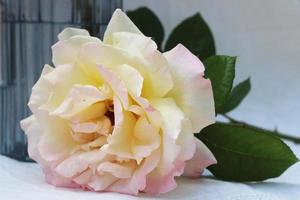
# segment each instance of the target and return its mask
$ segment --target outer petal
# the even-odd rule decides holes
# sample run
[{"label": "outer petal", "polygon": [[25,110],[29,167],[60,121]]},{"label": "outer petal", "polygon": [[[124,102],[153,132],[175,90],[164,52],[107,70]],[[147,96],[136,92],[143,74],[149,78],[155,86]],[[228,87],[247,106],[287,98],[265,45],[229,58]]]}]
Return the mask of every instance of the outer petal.
[{"label": "outer petal", "polygon": [[89,36],[85,36],[77,35],[64,40],[58,42],[52,46],[52,60],[55,66],[58,66],[64,64],[73,63],[75,62],[77,58],[77,54],[79,53],[81,46],[85,44],[90,42],[99,43],[101,42],[98,38]]},{"label": "outer petal", "polygon": [[194,133],[198,132],[203,128],[215,122],[215,117],[214,102],[211,84],[209,80],[203,77],[204,73],[204,67],[200,60],[182,45],[180,44],[174,48],[164,54],[170,65],[170,69],[174,79],[174,86],[168,95],[175,98],[176,102],[183,110],[187,117],[191,120]]},{"label": "outer petal", "polygon": [[158,169],[162,175],[170,171],[174,167],[173,164],[180,152],[180,147],[175,143],[182,129],[182,121],[184,118],[182,111],[178,108],[175,102],[170,98],[167,99],[157,99],[151,101],[151,105],[161,113],[162,117],[163,125],[162,130],[162,143],[161,145],[163,150],[162,153],[162,157],[159,164]]},{"label": "outer petal", "polygon": [[196,138],[194,138],[196,145],[196,151],[193,158],[186,163],[186,165],[185,170],[183,175],[186,176],[196,178],[200,176],[205,168],[213,164],[216,164],[217,162],[214,156],[211,152],[201,141]]},{"label": "outer petal", "polygon": [[31,115],[31,116],[27,118],[22,120],[20,124],[22,129],[25,133],[27,137],[28,147],[28,153],[31,158],[38,162],[42,164],[45,163],[41,157],[40,156],[37,146],[39,142],[40,138],[43,134],[43,132],[36,120],[34,115]]},{"label": "outer petal", "polygon": [[134,195],[137,195],[139,191],[141,191],[145,189],[147,184],[146,181],[148,179],[147,175],[156,167],[159,161],[160,157],[160,151],[156,150],[148,157],[143,161],[135,171],[131,178],[127,179],[120,180],[115,183],[108,188],[107,191],[117,192],[122,193]]},{"label": "outer petal", "polygon": [[50,73],[55,69],[48,65],[45,65],[42,71],[42,73],[39,79],[35,84],[32,89],[32,91],[28,105],[31,110],[33,113],[37,111],[38,108],[42,105],[47,102],[51,94],[52,87],[50,83],[50,82],[45,79],[45,75]]},{"label": "outer petal", "polygon": [[80,153],[73,155],[62,162],[55,168],[55,171],[60,175],[69,178],[78,175],[84,171],[91,165],[99,162],[105,157],[105,153],[100,150],[94,150],[92,151]]},{"label": "outer petal", "polygon": [[113,33],[118,32],[128,32],[133,33],[142,34],[141,32],[129,18],[128,16],[119,9],[116,9],[112,16],[111,20],[110,21],[104,34],[104,39],[102,40],[106,43],[111,43],[111,38]]},{"label": "outer petal", "polygon": [[58,39],[61,40],[66,40],[74,36],[90,36],[87,30],[83,29],[74,28],[68,27],[69,28],[65,28],[62,32],[58,34]]},{"label": "outer petal", "polygon": [[155,42],[149,37],[143,36],[145,35],[131,33],[127,32],[117,32],[112,35],[112,45],[115,47],[121,48],[129,53],[138,57],[146,57],[150,56],[157,50],[157,46]]}]

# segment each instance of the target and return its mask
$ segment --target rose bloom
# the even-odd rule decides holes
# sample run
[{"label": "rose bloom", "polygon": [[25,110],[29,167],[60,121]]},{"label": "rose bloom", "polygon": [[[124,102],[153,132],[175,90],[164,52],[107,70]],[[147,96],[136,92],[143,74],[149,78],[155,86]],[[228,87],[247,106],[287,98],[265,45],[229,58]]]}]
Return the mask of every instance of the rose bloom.
[{"label": "rose bloom", "polygon": [[158,52],[156,43],[149,37],[144,36],[128,17],[119,8],[114,13],[105,33],[103,41],[89,35],[88,31],[81,29],[67,28],[58,35],[59,41],[52,47],[54,68],[48,65],[45,66],[39,79],[32,89],[32,93],[28,104],[33,114],[20,123],[28,138],[28,150],[30,157],[41,165],[48,183],[56,186],[80,188],[95,191],[109,191],[136,195],[140,192],[155,194],[168,192],[176,187],[175,177],[182,175],[197,177],[201,174],[204,168],[216,162],[215,158],[206,146],[194,137],[194,133],[198,133],[201,129],[215,121],[214,103],[211,84],[209,80],[204,78],[204,67],[200,60],[181,44],[169,51],[164,53]]}]

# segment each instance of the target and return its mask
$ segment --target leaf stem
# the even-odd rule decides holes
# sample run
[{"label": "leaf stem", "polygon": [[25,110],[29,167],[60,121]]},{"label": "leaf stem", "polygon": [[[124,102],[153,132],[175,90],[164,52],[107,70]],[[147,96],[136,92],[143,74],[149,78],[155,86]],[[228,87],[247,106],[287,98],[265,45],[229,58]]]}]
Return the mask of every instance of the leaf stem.
[{"label": "leaf stem", "polygon": [[222,116],[226,118],[232,123],[241,125],[247,127],[255,129],[266,132],[268,132],[277,136],[283,139],[285,139],[293,142],[299,144],[300,142],[300,138],[298,137],[296,137],[281,133],[276,130],[273,131],[258,127],[255,126],[241,121],[239,121],[231,117],[226,114],[221,114]]}]

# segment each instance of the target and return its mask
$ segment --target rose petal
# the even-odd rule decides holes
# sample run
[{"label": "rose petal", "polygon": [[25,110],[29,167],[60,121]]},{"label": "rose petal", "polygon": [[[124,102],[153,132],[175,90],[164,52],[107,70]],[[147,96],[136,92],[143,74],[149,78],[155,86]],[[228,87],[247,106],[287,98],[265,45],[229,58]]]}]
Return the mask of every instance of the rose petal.
[{"label": "rose petal", "polygon": [[74,28],[68,27],[69,28],[65,28],[62,32],[58,34],[58,39],[61,40],[66,40],[74,36],[90,36],[87,30],[83,29]]},{"label": "rose petal", "polygon": [[[97,113],[90,112],[85,114],[90,114],[90,117],[96,117],[104,115],[106,112],[105,103],[99,103],[107,98],[100,90],[93,86],[87,85],[83,85],[75,84],[70,90],[68,95],[62,103],[53,111],[49,114],[59,116],[66,119],[69,119],[77,117],[78,119],[78,114],[91,106],[95,106],[94,107],[93,109],[97,109]],[[95,103],[100,102],[97,104]],[[96,116],[93,115],[96,114]]]},{"label": "rose petal", "polygon": [[109,173],[104,173],[106,174],[98,175],[94,175],[91,177],[89,182],[88,185],[89,186],[94,190],[97,191],[103,191],[108,187],[118,180],[118,178]]},{"label": "rose petal", "polygon": [[[156,50],[146,57],[138,57],[129,53],[129,52],[124,49],[117,48],[109,45],[92,43],[87,43],[89,44],[84,45],[79,54],[79,58],[78,60],[82,69],[91,77],[95,80],[100,77],[96,77],[97,73],[96,65],[100,64],[108,68],[115,73],[118,73],[120,66],[125,63],[136,69],[141,75],[144,79],[142,92],[144,97],[162,97],[168,93],[171,89],[173,87],[173,83],[170,71],[169,70],[167,61],[163,55]],[[127,78],[121,80],[124,82],[129,79]]]},{"label": "rose petal", "polygon": [[131,146],[133,154],[138,164],[142,161],[142,159],[150,155],[153,151],[159,147],[160,143],[160,135],[158,131],[152,126],[146,118],[147,117],[140,117],[137,121],[133,131],[134,133],[134,137],[131,143]]},{"label": "rose petal", "polygon": [[52,88],[50,82],[45,79],[45,75],[52,72],[55,69],[48,65],[45,65],[42,71],[41,75],[39,79],[35,84],[32,89],[32,91],[28,105],[29,107],[33,113],[36,112],[39,107],[48,101],[49,97],[50,97]]},{"label": "rose petal", "polygon": [[102,149],[108,153],[129,159],[134,159],[130,145],[133,138],[133,131],[136,121],[135,117],[134,117],[133,113],[123,110],[120,100],[116,97],[114,97],[114,110],[115,124],[114,129],[111,135],[108,136],[108,144],[104,145],[101,149]]},{"label": "rose petal", "polygon": [[69,178],[79,174],[86,170],[89,166],[90,165],[97,163],[102,160],[105,156],[105,153],[100,150],[93,150],[93,151],[78,153],[73,155],[66,159],[58,165],[55,169],[56,172],[60,175],[64,177],[68,177]]},{"label": "rose petal", "polygon": [[123,193],[126,194],[137,195],[139,191],[143,191],[145,189],[146,185],[147,176],[157,165],[159,161],[160,157],[160,153],[159,149],[155,151],[141,163],[142,164],[136,169],[131,178],[127,179],[123,179],[119,180],[112,185],[110,187],[106,189],[107,191]]},{"label": "rose petal", "polygon": [[[44,110],[51,111],[55,110],[63,101],[68,94],[69,90],[76,84],[87,85],[97,85],[97,83],[90,79],[84,74],[83,74],[81,70],[73,65],[67,64],[66,65],[62,65],[59,67],[44,75],[43,76],[43,80],[47,82],[50,86],[50,90],[49,92],[50,94],[46,102],[42,102],[44,103],[38,108]],[[37,87],[41,87],[40,83],[36,86],[36,90],[32,90],[32,95],[41,96],[45,94],[41,92],[45,88],[42,88],[38,90]],[[73,78],[61,78],[64,77],[68,76]],[[28,103],[31,104],[31,101]]]},{"label": "rose petal", "polygon": [[194,178],[196,178],[200,176],[205,168],[213,164],[216,164],[217,162],[214,156],[211,152],[206,146],[206,145],[196,138],[194,138],[196,145],[196,151],[193,158],[186,163],[186,165],[185,170],[183,175],[186,176]]},{"label": "rose petal", "polygon": [[78,35],[65,39],[67,40],[62,40],[58,42],[52,46],[52,62],[53,62],[55,66],[59,67],[60,65],[67,64],[74,64],[76,61],[76,59],[81,47],[85,44],[90,42],[99,43],[101,42],[98,38],[94,37]]},{"label": "rose petal", "polygon": [[117,32],[112,34],[112,46],[122,49],[129,53],[131,55],[137,57],[142,57],[140,58],[152,56],[153,53],[157,50],[157,46],[155,42],[149,37],[144,36],[144,35],[126,32]]},{"label": "rose petal", "polygon": [[114,176],[121,179],[130,178],[134,170],[135,170],[136,164],[133,162],[122,163],[120,164],[108,162],[101,162],[97,168],[97,170],[100,174],[101,173],[105,172],[110,173]]},{"label": "rose petal", "polygon": [[163,151],[162,154],[162,158],[159,165],[159,171],[163,174],[168,171],[173,167],[173,163],[176,159],[178,155],[180,152],[180,148],[176,143],[176,141],[182,129],[182,121],[184,118],[184,116],[182,112],[177,106],[173,99],[169,98],[164,98],[166,99],[155,99],[151,100],[151,105],[152,105],[161,113],[163,124],[162,147]]},{"label": "rose petal", "polygon": [[119,9],[116,9],[112,16],[112,17],[108,25],[104,34],[104,40],[103,38],[104,43],[111,43],[112,39],[112,34],[116,32],[127,32],[139,34],[143,34],[141,32],[129,18],[128,16]]},{"label": "rose petal", "polygon": [[99,64],[98,63],[97,67],[103,79],[110,85],[112,89],[118,97],[122,103],[122,105],[126,108],[128,108],[128,97],[127,90],[123,82],[117,77],[108,69]]},{"label": "rose petal", "polygon": [[215,117],[214,102],[211,84],[209,80],[203,77],[204,73],[204,67],[200,60],[195,56],[187,49],[183,45],[179,44],[174,48],[164,54],[170,65],[170,68],[174,82],[174,86],[172,90],[169,94],[169,96],[174,97],[178,105],[191,120],[194,133],[198,133],[201,129],[215,122]]}]

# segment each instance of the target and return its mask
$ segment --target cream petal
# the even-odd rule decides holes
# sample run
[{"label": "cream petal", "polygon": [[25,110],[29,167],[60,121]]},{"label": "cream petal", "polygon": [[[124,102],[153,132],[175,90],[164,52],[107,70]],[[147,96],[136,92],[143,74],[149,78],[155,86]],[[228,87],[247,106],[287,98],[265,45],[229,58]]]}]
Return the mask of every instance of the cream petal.
[{"label": "cream petal", "polygon": [[90,36],[87,30],[83,29],[73,28],[70,27],[66,28],[61,32],[58,35],[58,39],[61,40],[66,40],[74,36]]},{"label": "cream petal", "polygon": [[[50,93],[48,100],[38,108],[44,110],[51,111],[55,110],[63,101],[66,97],[67,96],[69,91],[75,84],[88,85],[97,85],[97,83],[92,80],[83,73],[82,72],[79,68],[74,66],[75,65],[67,64],[66,65],[62,65],[59,67],[44,75],[43,78],[46,81],[50,84],[50,89],[49,93]],[[42,89],[40,90],[34,90],[32,91],[32,95],[44,95],[41,93]],[[63,77],[73,77],[71,78],[61,78]]]},{"label": "cream petal", "polygon": [[152,126],[146,118],[147,117],[140,117],[137,121],[133,131],[134,133],[134,137],[131,143],[131,146],[133,154],[138,164],[142,161],[142,159],[148,156],[156,149],[160,146],[160,135],[158,131]]},{"label": "cream petal", "polygon": [[55,69],[48,65],[45,65],[42,71],[41,75],[39,79],[35,84],[32,89],[32,91],[28,105],[29,107],[33,113],[37,111],[38,108],[42,105],[47,102],[51,94],[52,87],[49,81],[46,80],[44,76],[49,73],[50,73]]},{"label": "cream petal", "polygon": [[[81,112],[88,108],[89,107],[96,104],[98,102],[105,101],[106,97],[99,89],[93,86],[89,85],[83,85],[75,84],[70,90],[68,95],[62,103],[53,111],[49,114],[59,116],[66,119],[71,119],[73,116],[73,118]],[[103,104],[97,104],[98,111],[99,116],[100,116],[104,115],[106,111],[105,104],[106,103],[101,103]]]},{"label": "cream petal", "polygon": [[196,138],[194,138],[196,145],[196,151],[193,158],[186,163],[186,165],[185,170],[183,175],[186,176],[196,178],[200,176],[205,168],[213,164],[216,164],[217,162],[214,156],[211,152],[206,146],[206,145]]},{"label": "cream petal", "polygon": [[112,89],[118,97],[122,103],[122,105],[126,108],[128,108],[128,97],[127,90],[125,86],[124,82],[121,81],[113,72],[106,68],[101,65],[97,65],[98,71],[99,69],[100,74],[105,81],[110,85]]},{"label": "cream petal", "polygon": [[71,63],[71,64],[76,62],[77,57],[81,47],[85,44],[88,43],[101,43],[101,42],[98,38],[89,36],[76,35],[76,36],[71,37],[64,40],[59,41],[51,47],[52,51],[52,62],[53,62],[55,66],[59,67],[61,65]]},{"label": "cream petal", "polygon": [[194,133],[198,133],[201,129],[215,122],[215,117],[214,102],[211,83],[210,84],[210,80],[204,78],[204,67],[200,60],[195,56],[187,49],[183,45],[179,44],[174,48],[164,54],[169,63],[174,83],[174,87],[173,88],[168,95],[169,96],[173,97],[180,108],[182,108],[187,117],[191,120]]},{"label": "cream petal", "polygon": [[189,160],[194,156],[196,149],[196,144],[194,139],[194,135],[192,130],[191,121],[185,118],[182,122],[182,128],[181,133],[180,133],[178,138],[177,139],[176,144],[180,146],[181,148],[180,152],[177,158],[178,161],[184,161]]},{"label": "cream petal", "polygon": [[[168,93],[171,89],[173,87],[173,83],[170,71],[169,70],[167,61],[163,55],[156,50],[152,54],[145,57],[138,57],[129,53],[128,51],[108,45],[92,43],[87,43],[89,44],[84,45],[80,51],[78,60],[82,69],[91,77],[95,79],[100,77],[96,77],[97,71],[96,64],[100,64],[110,69],[115,73],[117,73],[120,67],[124,64],[129,65],[137,70],[141,75],[144,79],[142,92],[144,97],[162,97]],[[128,80],[128,78],[121,80],[124,81]]]},{"label": "cream petal", "polygon": [[46,111],[38,111],[35,115],[37,122],[43,129],[43,135],[41,136],[37,147],[42,158],[47,161],[55,163],[66,157],[69,153],[77,144],[72,138],[70,133],[70,129],[67,122],[63,119],[54,116],[50,116]]},{"label": "cream petal", "polygon": [[113,34],[112,38],[113,41],[112,46],[122,49],[129,53],[131,55],[138,57],[148,57],[152,55],[157,49],[157,45],[156,44],[151,38],[152,37],[147,37],[143,35],[133,33],[125,32],[117,32]]},{"label": "cream petal", "polygon": [[111,43],[112,41],[112,34],[116,32],[127,32],[139,34],[143,34],[141,32],[129,18],[128,16],[119,9],[116,9],[112,16],[112,17],[108,25],[104,34],[104,39],[102,40],[106,43]]},{"label": "cream petal", "polygon": [[100,173],[100,174],[104,172],[110,173],[114,176],[121,179],[130,178],[132,174],[135,169],[135,163],[131,162],[119,164],[115,163],[107,162],[103,162],[99,164],[97,168],[98,173]]},{"label": "cream petal", "polygon": [[133,113],[123,110],[120,100],[116,97],[114,97],[114,114],[115,122],[114,129],[111,135],[108,136],[108,144],[104,145],[101,149],[102,149],[108,153],[129,159],[134,159],[131,148],[131,143],[133,135],[133,130],[136,123],[136,120],[133,114]]},{"label": "cream petal", "polygon": [[120,66],[119,66],[117,70],[114,70],[114,74],[116,74],[124,83],[130,94],[136,96],[140,96],[142,91],[143,85],[143,81],[144,79],[138,71],[129,65],[125,64],[124,64]]},{"label": "cream petal", "polygon": [[109,118],[105,116],[100,117],[102,118],[96,120],[85,122],[76,122],[72,124],[71,123],[71,127],[72,131],[80,133],[88,133],[86,134],[92,133],[96,133],[104,135],[108,135],[110,133],[112,126],[112,125]]},{"label": "cream petal", "polygon": [[133,95],[133,98],[144,111],[145,112],[148,119],[154,128],[158,131],[161,127],[163,123],[161,118],[161,113],[152,107],[148,100],[142,97],[134,97]]},{"label": "cream petal", "polygon": [[36,161],[42,164],[46,165],[45,161],[42,159],[40,155],[37,147],[40,139],[43,134],[43,130],[42,129],[37,122],[34,115],[31,115],[30,117],[23,119],[20,123],[22,129],[25,133],[27,137],[28,149],[28,153],[30,157],[31,158]]},{"label": "cream petal", "polygon": [[177,145],[176,142],[177,139],[182,130],[182,122],[184,119],[184,115],[180,109],[177,106],[173,99],[169,98],[163,99],[155,99],[151,100],[151,105],[161,113],[162,117],[163,124],[162,131],[162,150],[163,148],[162,157],[158,169],[163,174],[170,170],[170,168],[173,168],[173,164],[180,152],[180,146]]}]

